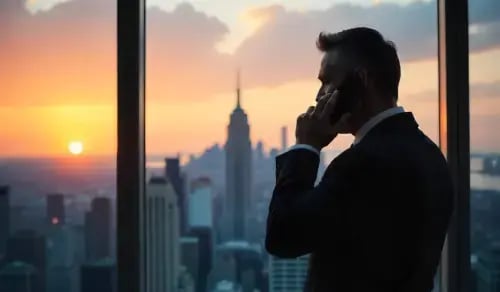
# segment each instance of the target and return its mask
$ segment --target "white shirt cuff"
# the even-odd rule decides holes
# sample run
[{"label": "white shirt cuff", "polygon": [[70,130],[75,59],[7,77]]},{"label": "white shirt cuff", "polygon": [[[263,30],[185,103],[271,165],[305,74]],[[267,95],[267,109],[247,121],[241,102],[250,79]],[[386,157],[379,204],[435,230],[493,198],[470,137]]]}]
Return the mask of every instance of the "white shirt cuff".
[{"label": "white shirt cuff", "polygon": [[301,149],[305,149],[313,152],[317,154],[318,155],[320,155],[320,151],[319,151],[314,147],[310,145],[304,144],[297,144],[289,148],[281,154],[294,150]]}]

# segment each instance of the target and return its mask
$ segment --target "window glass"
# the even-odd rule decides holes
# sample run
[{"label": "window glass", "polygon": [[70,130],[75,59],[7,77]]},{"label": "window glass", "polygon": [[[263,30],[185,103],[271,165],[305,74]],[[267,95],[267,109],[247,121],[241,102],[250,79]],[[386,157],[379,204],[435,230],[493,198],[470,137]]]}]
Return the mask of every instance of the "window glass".
[{"label": "window glass", "polygon": [[[396,43],[402,64],[399,102],[405,110],[413,112],[422,130],[438,143],[437,43],[437,6],[435,1],[381,1],[363,0],[341,1],[280,0],[200,1],[170,1],[148,0],[147,4],[146,99],[146,114],[147,198],[158,197],[173,204],[173,210],[157,215],[168,227],[162,229],[169,244],[148,255],[147,263],[153,274],[165,269],[177,272],[169,278],[185,289],[194,287],[195,291],[229,291],[242,286],[244,291],[277,289],[302,286],[308,258],[288,261],[270,258],[263,247],[267,209],[274,184],[274,157],[295,143],[294,132],[296,117],[314,103],[320,83],[317,78],[321,55],[315,47],[315,39],[321,31],[335,32],[355,26],[368,26],[380,30],[386,38]],[[320,175],[329,162],[352,143],[352,136],[341,136],[324,153]],[[168,262],[153,262],[163,253],[172,255]],[[149,279],[148,285],[162,285],[160,279]],[[147,204],[146,211],[155,212],[154,207]]]},{"label": "window glass", "polygon": [[498,211],[500,207],[500,140],[497,128],[500,122],[500,50],[498,45],[500,41],[500,2],[494,1],[469,0],[469,43],[470,117],[471,186],[470,203],[471,222],[470,220],[472,284],[471,291],[480,292],[498,291],[500,287],[500,216]]},{"label": "window glass", "polygon": [[116,1],[110,0],[40,0],[36,1],[0,0],[0,7],[0,88],[1,93],[0,104],[0,202],[0,291],[68,292],[113,291],[115,264],[115,207],[116,189],[115,185],[116,129]]}]

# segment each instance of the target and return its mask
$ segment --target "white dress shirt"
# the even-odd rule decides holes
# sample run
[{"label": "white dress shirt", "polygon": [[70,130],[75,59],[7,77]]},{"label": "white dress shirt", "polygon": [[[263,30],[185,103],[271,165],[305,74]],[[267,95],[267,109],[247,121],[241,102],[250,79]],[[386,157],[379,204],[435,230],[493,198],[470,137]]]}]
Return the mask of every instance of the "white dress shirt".
[{"label": "white dress shirt", "polygon": [[[369,131],[371,130],[378,124],[384,120],[392,116],[405,112],[403,107],[393,107],[379,113],[373,117],[368,120],[357,132],[354,140],[353,145],[360,143],[362,139],[366,136]],[[310,145],[304,144],[296,144],[288,149],[287,151],[298,149],[306,149],[314,152],[319,155],[321,153],[317,149]]]}]

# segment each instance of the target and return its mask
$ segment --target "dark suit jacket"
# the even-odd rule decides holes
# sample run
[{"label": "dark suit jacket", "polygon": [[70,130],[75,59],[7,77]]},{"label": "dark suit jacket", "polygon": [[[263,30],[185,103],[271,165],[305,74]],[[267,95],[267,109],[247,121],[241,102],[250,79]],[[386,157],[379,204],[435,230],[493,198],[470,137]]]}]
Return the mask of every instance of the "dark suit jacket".
[{"label": "dark suit jacket", "polygon": [[281,258],[292,258],[311,253],[306,291],[360,292],[419,291],[431,291],[452,210],[453,196],[453,187],[446,161],[439,148],[421,132],[411,113],[402,113],[385,119],[368,132],[361,142],[345,151],[332,161],[319,184],[314,187],[319,161],[318,155],[306,149],[293,150],[276,157],[276,184],[270,206],[267,224],[266,247],[269,253]]}]

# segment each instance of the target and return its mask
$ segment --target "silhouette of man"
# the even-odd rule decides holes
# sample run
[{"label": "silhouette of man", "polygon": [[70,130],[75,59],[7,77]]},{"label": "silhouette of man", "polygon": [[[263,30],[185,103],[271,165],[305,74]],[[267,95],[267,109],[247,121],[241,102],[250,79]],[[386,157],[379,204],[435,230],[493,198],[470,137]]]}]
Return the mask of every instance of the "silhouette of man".
[{"label": "silhouette of man", "polygon": [[[400,77],[400,63],[393,43],[386,41],[380,33],[370,28],[353,28],[333,34],[323,33],[318,36],[317,47],[324,53],[318,77],[322,83],[316,98],[317,104],[298,117],[296,127],[296,145],[276,158],[276,181],[267,221],[266,249],[273,255],[283,258],[293,258],[311,253],[305,291],[357,291],[361,292],[392,291],[431,291],[452,210],[453,188],[446,161],[439,148],[420,130],[412,114],[397,106],[398,88]],[[320,151],[342,133],[351,133],[355,137],[353,145],[338,156],[330,163],[319,184],[315,186]],[[333,123],[332,116],[339,108],[341,98],[352,99],[352,107]],[[341,86],[351,75],[358,81],[350,84],[348,90]]]}]

